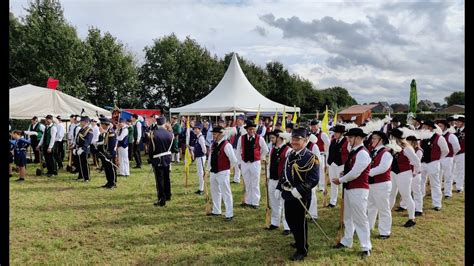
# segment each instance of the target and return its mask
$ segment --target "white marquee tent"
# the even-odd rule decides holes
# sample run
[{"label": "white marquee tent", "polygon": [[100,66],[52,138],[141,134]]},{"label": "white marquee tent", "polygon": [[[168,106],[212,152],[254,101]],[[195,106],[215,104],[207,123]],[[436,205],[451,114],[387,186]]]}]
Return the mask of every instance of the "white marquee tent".
[{"label": "white marquee tent", "polygon": [[281,113],[285,110],[288,112],[301,112],[299,107],[286,106],[282,104],[272,101],[261,94],[253,87],[244,74],[238,62],[235,52],[229,66],[224,76],[215,89],[210,92],[207,96],[196,102],[182,107],[169,109],[171,113],[180,113],[181,115],[205,113],[242,112],[257,112],[260,105],[260,112],[270,112],[274,113],[277,111]]},{"label": "white marquee tent", "polygon": [[97,117],[96,112],[110,118],[112,113],[104,109],[64,93],[59,91],[27,84],[19,87],[13,88],[9,90],[9,98],[10,102],[9,111],[11,119],[30,119],[34,116],[38,116],[40,118],[50,114],[54,116],[60,115],[64,119],[68,119],[71,114],[80,114],[83,108],[84,110],[84,115],[91,117]]}]

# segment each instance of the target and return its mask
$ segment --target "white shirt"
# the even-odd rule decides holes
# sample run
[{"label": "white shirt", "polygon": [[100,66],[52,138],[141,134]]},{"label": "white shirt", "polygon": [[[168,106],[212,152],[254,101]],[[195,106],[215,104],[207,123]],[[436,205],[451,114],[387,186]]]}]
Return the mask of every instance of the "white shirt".
[{"label": "white shirt", "polygon": [[[127,127],[123,127],[120,134],[117,138],[117,141],[121,141],[126,137],[128,137],[128,131]],[[120,132],[120,129],[119,130]]]},{"label": "white shirt", "polygon": [[[224,151],[230,162],[231,167],[235,166],[238,162],[238,161],[235,155],[232,145],[228,142],[224,147]],[[217,173],[217,174],[221,174],[225,173],[225,174],[229,173],[230,175],[230,169],[226,170],[224,170]],[[210,169],[211,167],[211,160],[210,158],[207,162],[207,168]],[[216,147],[223,141],[225,140],[225,137],[224,137],[218,141]],[[210,173],[213,174],[215,173]]]},{"label": "white shirt", "polygon": [[262,130],[261,134],[258,134],[262,137],[264,137],[266,133],[266,129],[265,125],[259,125],[256,130],[257,131],[259,126],[260,128],[261,126]]},{"label": "white shirt", "polygon": [[[371,162],[371,158],[369,154],[366,150],[362,149],[357,153],[354,166],[353,167],[348,173],[339,179],[341,183],[346,183],[355,179],[360,176],[363,171],[369,166]],[[355,150],[364,145],[361,143],[353,148],[353,150]]]},{"label": "white shirt", "polygon": [[[52,149],[54,145],[57,131],[56,127],[53,125],[49,125],[47,128],[51,127],[51,132],[50,130],[51,135],[50,144],[49,142],[48,149]],[[38,145],[41,146],[43,144],[45,135],[45,133],[44,131],[41,139]],[[46,128],[45,129],[46,131]]]},{"label": "white shirt", "polygon": [[321,132],[320,136],[322,141],[324,142],[324,148],[325,152],[324,152],[327,156],[328,152],[330,143],[330,139],[328,135],[329,134],[327,134],[320,129],[318,129],[318,130],[315,135],[316,135]]},{"label": "white shirt", "polygon": [[[461,149],[458,138],[453,134],[449,134],[451,135],[448,138],[448,142],[452,145],[453,151],[453,155],[456,155],[459,151]],[[447,132],[446,130],[443,134],[443,138]],[[449,145],[448,148],[449,150]]]},{"label": "white shirt", "polygon": [[[259,138],[260,152],[261,159],[264,159],[268,152],[268,147],[265,142],[264,138],[260,136]],[[246,135],[241,136],[238,141],[237,146],[236,155],[237,153],[240,157],[243,153],[241,141],[243,137],[249,139],[249,135],[248,134],[244,134]],[[256,137],[256,135],[252,136],[255,137]]]},{"label": "white shirt", "polygon": [[441,155],[440,159],[445,158],[446,156],[449,152],[449,148],[445,138],[442,136],[441,135],[438,139],[437,145],[438,145],[441,151]]},{"label": "white shirt", "polygon": [[[137,139],[135,139],[135,143],[139,144],[141,139],[142,133],[142,124],[137,120],[135,124],[137,129]],[[128,130],[127,131],[128,133]]]},{"label": "white shirt", "polygon": [[100,132],[99,127],[96,125],[91,127],[93,132],[93,137],[91,143],[94,145],[96,145],[99,138]]},{"label": "white shirt", "polygon": [[[267,164],[267,168],[266,175],[267,173],[267,178],[270,178],[270,172],[271,156],[270,158],[270,163]],[[290,148],[289,146],[285,154],[285,157],[286,159],[292,150],[291,146]],[[281,144],[277,146],[277,145],[274,146],[280,148],[287,144],[284,143],[281,143]]]},{"label": "white shirt", "polygon": [[201,132],[197,137],[198,139],[198,143],[201,147],[202,150],[204,154],[202,157],[205,157],[207,152],[206,143],[203,135],[202,134]]},{"label": "white shirt", "polygon": [[312,150],[309,150],[314,154],[315,154],[317,158],[320,163],[322,162],[321,153],[317,144],[315,142],[312,148]]},{"label": "white shirt", "polygon": [[57,128],[56,139],[57,142],[62,142],[63,139],[65,134],[65,129],[63,123],[57,123],[59,124],[55,124],[56,128]]},{"label": "white shirt", "polygon": [[78,124],[74,124],[72,123],[69,125],[68,136],[67,138],[69,142],[72,142],[74,139],[74,132],[75,128],[79,125]]},{"label": "white shirt", "polygon": [[421,159],[417,154],[413,148],[414,147],[406,147],[403,149],[403,153],[409,160],[411,165],[414,167],[414,171],[415,173],[419,171],[420,168],[421,170]]},{"label": "white shirt", "polygon": [[[391,152],[385,152],[382,156],[379,165],[371,169],[369,173],[369,176],[373,176],[371,177],[385,173],[389,169],[391,165],[393,160],[393,156],[389,153]],[[385,146],[382,145],[378,145],[374,150],[378,153],[380,149],[381,149]]]}]

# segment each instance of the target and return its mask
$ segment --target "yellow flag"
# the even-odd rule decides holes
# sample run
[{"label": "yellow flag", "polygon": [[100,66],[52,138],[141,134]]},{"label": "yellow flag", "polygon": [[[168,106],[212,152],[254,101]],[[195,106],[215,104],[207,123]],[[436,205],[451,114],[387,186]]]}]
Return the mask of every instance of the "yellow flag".
[{"label": "yellow flag", "polygon": [[257,114],[255,119],[255,123],[257,126],[259,122],[260,110],[260,105],[259,105]]},{"label": "yellow flag", "polygon": [[185,159],[184,167],[185,165],[185,171],[188,172],[189,172],[189,167],[192,161],[191,155],[189,149],[189,147],[186,147],[185,152],[185,156],[184,161]]},{"label": "yellow flag", "polygon": [[328,108],[326,105],[326,111],[325,109],[324,115],[322,121],[322,131],[326,133],[327,134],[329,134],[328,125]]},{"label": "yellow flag", "polygon": [[294,106],[295,111],[293,116],[292,123],[292,124],[296,124],[297,120],[297,117],[296,106]]},{"label": "yellow flag", "polygon": [[275,127],[277,122],[278,114],[278,110],[277,110],[274,116],[273,121],[273,130]]},{"label": "yellow flag", "polygon": [[286,114],[285,105],[284,108],[282,116],[282,125],[281,127],[284,132],[286,129]]},{"label": "yellow flag", "polygon": [[333,120],[333,125],[336,125],[338,120],[337,117],[337,112],[336,112],[334,117]]}]

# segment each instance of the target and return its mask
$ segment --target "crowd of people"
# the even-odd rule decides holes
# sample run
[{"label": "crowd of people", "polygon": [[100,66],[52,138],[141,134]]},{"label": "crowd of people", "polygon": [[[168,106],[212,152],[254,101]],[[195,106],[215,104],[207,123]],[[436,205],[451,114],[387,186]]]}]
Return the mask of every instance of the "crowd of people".
[{"label": "crowd of people", "polygon": [[[34,116],[27,131],[11,130],[10,148],[11,152],[10,163],[15,163],[19,172],[18,182],[25,182],[28,145],[32,148],[34,155],[33,163],[42,163],[44,157],[48,177],[58,175],[58,169],[62,169],[66,149],[69,153],[68,170],[78,174],[77,179],[86,182],[90,181],[90,170],[88,158],[92,156],[92,164],[105,173],[107,183],[102,187],[112,189],[117,186],[117,174],[126,177],[130,175],[130,161],[134,160],[138,169],[142,167],[140,146],[144,143],[144,149],[155,176],[157,196],[155,206],[165,206],[167,201],[171,200],[170,165],[181,161],[188,147],[196,167],[198,184],[195,194],[202,195],[206,193],[206,184],[210,184],[212,207],[208,215],[218,217],[222,215],[222,201],[225,209],[224,221],[232,221],[234,204],[231,183],[242,183],[244,194],[240,207],[258,209],[261,204],[260,178],[263,167],[270,219],[267,230],[274,230],[283,226],[283,235],[293,234],[295,242],[292,247],[296,249],[291,260],[303,260],[308,254],[308,218],[316,223],[318,216],[317,192],[323,192],[324,198],[323,207],[334,208],[338,203],[338,195],[341,188],[343,211],[340,228],[341,238],[333,248],[338,249],[353,247],[354,231],[359,238],[362,256],[369,256],[372,249],[370,235],[378,219],[378,238],[387,239],[391,237],[392,211],[408,212],[407,228],[415,226],[417,217],[423,216],[423,202],[429,181],[433,211],[442,211],[442,200],[449,200],[453,195],[453,190],[460,194],[464,188],[464,165],[465,117],[460,115],[434,121],[416,119],[404,125],[396,119],[370,120],[359,126],[353,123],[334,123],[327,132],[323,132],[321,121],[311,120],[308,125],[302,123],[294,124],[287,120],[284,127],[280,120],[274,125],[263,120],[248,120],[242,115],[237,116],[235,121],[221,119],[214,125],[209,121],[186,121],[187,117],[172,116],[169,123],[164,116],[150,116],[145,123],[136,114],[129,120],[121,119],[116,123],[103,116],[93,119],[85,116],[71,115],[67,133],[60,118],[47,115],[43,126]],[[397,193],[402,197],[399,206],[395,209]],[[207,171],[209,175],[209,182],[205,179]],[[67,141],[67,149],[62,145]]]}]

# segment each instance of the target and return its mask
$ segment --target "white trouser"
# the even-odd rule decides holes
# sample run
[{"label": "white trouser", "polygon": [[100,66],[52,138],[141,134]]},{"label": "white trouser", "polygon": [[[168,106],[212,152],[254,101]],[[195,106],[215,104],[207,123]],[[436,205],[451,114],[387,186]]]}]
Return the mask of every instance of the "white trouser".
[{"label": "white trouser", "polygon": [[316,187],[313,187],[311,191],[312,195],[312,196],[309,209],[308,209],[310,216],[314,218],[315,219],[317,219],[318,215],[317,210],[317,200]]},{"label": "white trouser", "polygon": [[453,175],[453,170],[452,172],[453,166],[453,157],[446,157],[440,160],[440,180],[444,180],[444,195],[447,196],[452,196]]},{"label": "white trouser", "polygon": [[465,171],[465,157],[464,153],[456,155],[455,154],[454,161],[454,169],[455,167],[454,174],[454,180],[456,183],[456,190],[460,190],[462,191],[464,187]]},{"label": "white trouser", "polygon": [[392,218],[391,214],[390,201],[389,199],[392,188],[392,181],[387,181],[369,185],[369,192],[367,209],[368,213],[369,227],[373,230],[375,227],[376,218],[378,213],[379,220],[378,225],[378,230],[380,235],[390,235],[391,233]]},{"label": "white trouser", "polygon": [[290,230],[288,225],[284,217],[284,201],[281,196],[281,192],[279,192],[280,195],[278,199],[275,196],[276,187],[278,183],[278,180],[275,180],[269,179],[268,186],[269,199],[271,211],[271,224],[275,226],[280,226],[281,221],[283,221],[284,230]]},{"label": "white trouser", "polygon": [[356,232],[360,242],[362,251],[367,251],[372,249],[370,238],[370,230],[368,218],[367,213],[367,209],[369,190],[367,189],[344,189],[344,224],[345,228],[344,231],[344,236],[341,241],[343,245],[348,247],[352,247],[353,241],[354,231]]},{"label": "white trouser", "polygon": [[179,164],[180,160],[180,152],[176,153],[172,153],[172,160],[178,162]]},{"label": "white trouser", "polygon": [[415,175],[412,181],[412,187],[413,197],[415,204],[415,211],[420,212],[424,211],[423,210],[423,198],[421,182],[421,174],[416,174],[418,175]]},{"label": "white trouser", "polygon": [[242,176],[244,180],[245,190],[245,203],[248,204],[258,206],[260,199],[260,184],[261,162],[257,161],[251,163],[247,161],[247,163],[242,161],[241,164]]},{"label": "white trouser", "polygon": [[201,156],[203,157],[199,157],[195,158],[196,165],[197,169],[197,175],[199,179],[199,189],[200,191],[204,191],[204,169],[203,167],[205,166],[206,158],[205,156]]},{"label": "white trouser", "polygon": [[415,219],[415,203],[413,199],[411,194],[412,188],[413,174],[411,170],[408,170],[395,175],[392,178],[392,189],[390,195],[390,208],[392,209],[395,204],[397,194],[400,192],[401,198],[400,206],[408,210],[408,219]]},{"label": "white trouser", "polygon": [[127,176],[130,175],[129,168],[128,148],[129,147],[124,148],[122,147],[118,147],[119,165],[118,174]]},{"label": "white trouser", "polygon": [[430,187],[431,185],[431,191],[432,203],[433,207],[437,207],[442,208],[442,196],[440,179],[439,175],[440,167],[440,161],[436,160],[429,163],[422,163],[422,171],[421,176],[422,180],[421,181],[423,197],[426,195],[426,182],[429,176]]},{"label": "white trouser", "polygon": [[240,179],[241,171],[240,166],[241,168],[241,154],[237,154],[237,150],[235,149],[234,148],[234,153],[238,161],[238,162],[234,167],[234,174],[233,181],[237,183],[240,183]]},{"label": "white trouser", "polygon": [[318,186],[320,191],[324,191],[326,188],[325,172],[326,160],[326,155],[325,153],[321,153],[321,156],[320,156],[323,162],[320,162],[319,167],[319,179]]},{"label": "white trouser", "polygon": [[225,217],[233,217],[233,201],[232,194],[230,186],[230,170],[225,170],[218,173],[212,173],[211,171],[210,178],[210,183],[211,193],[213,204],[213,208],[212,213],[217,214],[221,214],[221,202],[223,198],[226,211],[225,213]]},{"label": "white trouser", "polygon": [[[344,165],[338,166],[334,163],[332,163],[329,167],[329,179],[332,180],[338,178],[340,178],[340,174],[342,173],[344,169]],[[331,204],[335,206],[337,202],[338,192],[339,186],[341,185],[337,185],[331,182],[330,200],[330,204]]]}]

